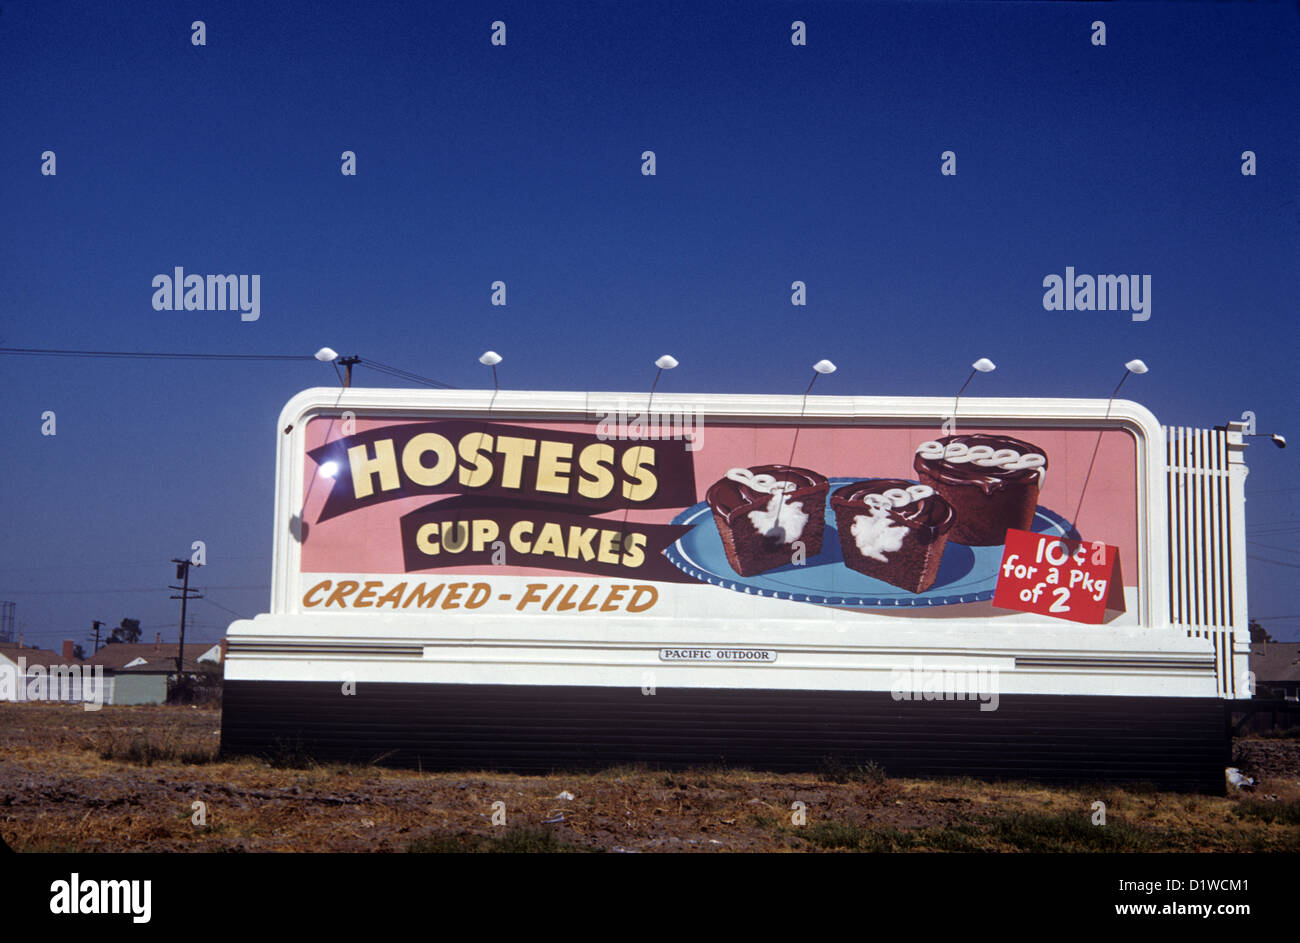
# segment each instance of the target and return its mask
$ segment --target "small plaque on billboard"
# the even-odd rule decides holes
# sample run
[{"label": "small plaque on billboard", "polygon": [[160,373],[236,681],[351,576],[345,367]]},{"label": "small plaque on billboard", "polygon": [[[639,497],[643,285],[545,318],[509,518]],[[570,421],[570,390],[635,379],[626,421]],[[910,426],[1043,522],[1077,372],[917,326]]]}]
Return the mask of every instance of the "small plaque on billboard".
[{"label": "small plaque on billboard", "polygon": [[659,651],[660,660],[667,662],[687,662],[717,664],[766,664],[775,663],[777,659],[777,652],[772,650],[726,648],[666,648]]}]

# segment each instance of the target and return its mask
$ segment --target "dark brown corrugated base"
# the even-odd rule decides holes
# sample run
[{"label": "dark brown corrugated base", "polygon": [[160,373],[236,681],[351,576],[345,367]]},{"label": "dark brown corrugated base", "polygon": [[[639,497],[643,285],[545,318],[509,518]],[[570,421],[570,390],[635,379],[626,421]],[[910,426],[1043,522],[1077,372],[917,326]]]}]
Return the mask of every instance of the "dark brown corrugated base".
[{"label": "dark brown corrugated base", "polygon": [[1003,695],[996,711],[980,711],[976,701],[894,701],[888,693],[659,688],[650,696],[635,688],[359,683],[355,695],[344,696],[338,683],[226,681],[223,694],[222,747],[230,755],[310,756],[322,761],[368,763],[433,770],[491,769],[536,773],[634,763],[666,768],[716,764],[774,771],[818,770],[830,762],[859,765],[874,760],[892,777],[968,776],[986,779],[1026,779],[1047,782],[1144,782],[1181,791],[1221,792],[1230,753],[1222,702],[1217,699]]}]

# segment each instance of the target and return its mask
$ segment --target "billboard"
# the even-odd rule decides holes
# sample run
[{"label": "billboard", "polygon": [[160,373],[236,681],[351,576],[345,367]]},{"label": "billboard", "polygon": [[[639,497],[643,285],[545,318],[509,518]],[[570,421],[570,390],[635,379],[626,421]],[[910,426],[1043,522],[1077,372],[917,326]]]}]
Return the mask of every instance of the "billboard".
[{"label": "billboard", "polygon": [[1214,740],[1221,728],[1214,641],[1171,622],[1169,485],[1163,431],[1149,411],[1132,401],[968,398],[921,398],[313,389],[290,400],[280,416],[271,612],[230,626],[222,744],[255,752],[283,738],[310,740],[325,755],[347,758],[378,751],[428,769],[481,764],[536,770],[554,764],[737,762],[773,768],[806,768],[828,752],[882,758],[898,771],[1047,769],[1078,777],[1111,767],[1148,775],[1150,743],[1176,743],[1202,776],[1220,762]]},{"label": "billboard", "polygon": [[[581,416],[540,421],[502,415],[400,417],[362,410],[306,417],[299,464],[303,499],[291,608],[297,612],[599,617],[616,634],[615,621],[667,614],[679,619],[720,613],[744,598],[748,614],[785,617],[798,602],[801,619],[829,619],[864,628],[884,617],[934,625],[937,620],[1052,621],[1088,609],[1097,624],[1140,625],[1146,596],[1141,566],[1149,536],[1142,526],[1142,430],[1122,420],[1088,424],[1022,416],[1013,421],[972,420],[949,432],[934,422],[818,418],[816,422],[709,414],[702,405],[664,398],[637,411],[629,397],[591,405]],[[1047,605],[1040,614],[997,597],[998,585],[1052,573],[1051,560],[1091,556],[1110,546],[1111,564],[1099,578],[1069,566],[1038,590]]]}]

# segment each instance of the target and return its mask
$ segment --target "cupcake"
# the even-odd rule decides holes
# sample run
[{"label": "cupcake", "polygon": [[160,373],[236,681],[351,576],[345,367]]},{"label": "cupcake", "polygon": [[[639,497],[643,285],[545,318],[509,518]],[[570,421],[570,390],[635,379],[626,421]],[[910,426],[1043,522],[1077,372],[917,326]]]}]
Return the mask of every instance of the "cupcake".
[{"label": "cupcake", "polygon": [[827,478],[810,470],[783,465],[761,465],[750,468],[733,468],[709,488],[706,495],[730,565],[740,576],[751,576],[792,563],[796,550],[794,543],[801,542],[804,557],[811,557],[820,553],[825,524],[825,503],[829,487]]},{"label": "cupcake", "polygon": [[1008,528],[1027,530],[1031,528],[1048,462],[1042,450],[1030,443],[1000,435],[971,434],[950,436],[921,443],[916,450],[914,466],[921,483],[931,487],[953,507],[957,520],[949,538],[959,544],[982,546],[1004,544]]},{"label": "cupcake", "polygon": [[913,593],[922,593],[933,585],[956,516],[952,506],[927,485],[896,479],[874,479],[855,482],[838,488],[829,499],[836,519],[845,565],[854,570]]}]

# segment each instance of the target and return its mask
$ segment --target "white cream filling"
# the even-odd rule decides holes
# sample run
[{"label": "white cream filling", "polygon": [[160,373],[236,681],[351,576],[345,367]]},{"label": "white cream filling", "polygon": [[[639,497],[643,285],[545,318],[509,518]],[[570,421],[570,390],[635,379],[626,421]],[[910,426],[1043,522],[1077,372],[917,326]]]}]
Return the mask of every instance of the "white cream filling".
[{"label": "white cream filling", "polygon": [[787,495],[797,489],[797,484],[789,481],[779,481],[769,474],[755,474],[748,468],[732,468],[725,474],[728,479],[744,485],[753,490],[771,495],[765,510],[750,512],[747,517],[760,535],[778,539],[790,543],[800,538],[808,521],[801,502],[786,503]]},{"label": "white cream filling", "polygon": [[801,502],[786,503],[786,493],[778,492],[772,495],[765,510],[749,512],[748,518],[760,535],[781,540],[787,543],[800,539],[808,520],[808,515],[804,512]]},{"label": "white cream filling", "polygon": [[888,509],[884,507],[874,507],[868,515],[857,515],[851,528],[851,533],[859,550],[864,556],[887,563],[888,559],[885,554],[900,550],[909,528],[894,523]]}]

